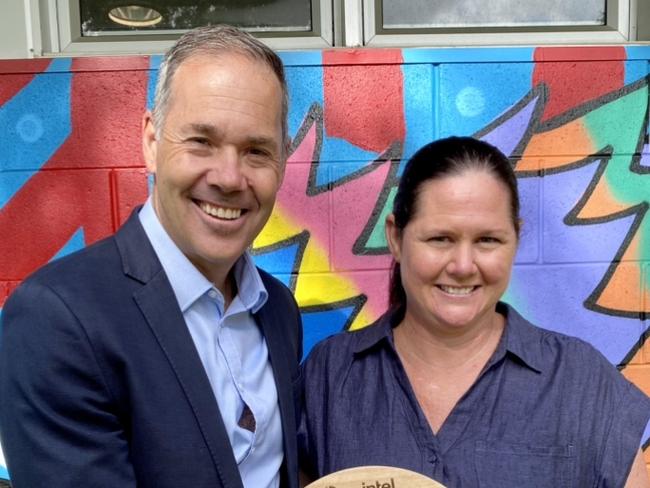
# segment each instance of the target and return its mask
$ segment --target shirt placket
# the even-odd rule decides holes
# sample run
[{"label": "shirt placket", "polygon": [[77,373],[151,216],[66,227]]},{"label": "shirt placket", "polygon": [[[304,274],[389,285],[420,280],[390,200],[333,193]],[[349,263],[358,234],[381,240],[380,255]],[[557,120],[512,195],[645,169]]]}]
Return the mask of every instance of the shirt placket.
[{"label": "shirt placket", "polygon": [[[231,387],[235,390],[238,396],[239,404],[237,410],[240,417],[242,410],[248,405],[252,408],[247,401],[245,385],[242,382],[241,365],[241,361],[235,344],[231,337],[228,325],[230,314],[225,314],[220,318],[216,337],[217,347],[226,365]],[[245,454],[240,462],[242,462],[251,454],[256,438],[256,431],[252,432],[236,424],[234,429],[241,429],[240,434],[248,439],[248,444]]]},{"label": "shirt placket", "polygon": [[394,356],[394,360],[390,361],[393,365],[394,372],[401,397],[408,423],[416,436],[416,441],[420,447],[422,455],[421,473],[430,477],[439,479],[442,472],[442,465],[440,457],[440,443],[438,438],[431,429],[425,416],[420,407],[407,375],[399,357],[393,347],[390,353]]}]

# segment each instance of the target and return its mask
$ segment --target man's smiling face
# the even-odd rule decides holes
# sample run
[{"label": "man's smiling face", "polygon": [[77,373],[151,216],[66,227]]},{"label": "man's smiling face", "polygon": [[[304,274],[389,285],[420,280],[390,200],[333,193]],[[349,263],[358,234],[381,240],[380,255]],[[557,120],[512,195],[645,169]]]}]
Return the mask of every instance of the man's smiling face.
[{"label": "man's smiling face", "polygon": [[149,113],[144,117],[143,146],[148,170],[155,175],[153,204],[162,225],[180,249],[206,277],[221,287],[233,265],[259,233],[270,216],[284,172],[284,161],[282,127],[282,93],[280,83],[270,68],[259,62],[238,54],[225,54],[217,56],[197,55],[183,62],[174,74],[171,92],[162,127],[157,132]]}]

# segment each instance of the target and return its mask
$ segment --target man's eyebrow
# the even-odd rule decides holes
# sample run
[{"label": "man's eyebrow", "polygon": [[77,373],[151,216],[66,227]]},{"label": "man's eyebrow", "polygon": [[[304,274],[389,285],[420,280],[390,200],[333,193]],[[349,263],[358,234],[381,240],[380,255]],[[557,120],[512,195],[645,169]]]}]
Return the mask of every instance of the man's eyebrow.
[{"label": "man's eyebrow", "polygon": [[272,138],[263,136],[251,136],[245,139],[250,145],[261,146],[275,146],[277,145],[276,141]]},{"label": "man's eyebrow", "polygon": [[186,126],[186,131],[191,132],[197,133],[208,136],[213,137],[218,137],[220,133],[219,129],[215,126],[210,124],[196,123],[192,123]]}]

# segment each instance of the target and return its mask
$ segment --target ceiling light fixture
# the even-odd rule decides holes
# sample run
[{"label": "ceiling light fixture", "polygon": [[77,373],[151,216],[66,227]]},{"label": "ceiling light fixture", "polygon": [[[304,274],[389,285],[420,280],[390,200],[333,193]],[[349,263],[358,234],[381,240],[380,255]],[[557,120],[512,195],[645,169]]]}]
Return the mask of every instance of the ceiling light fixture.
[{"label": "ceiling light fixture", "polygon": [[162,16],[159,12],[152,8],[138,5],[127,5],[129,6],[115,7],[109,11],[108,16],[113,22],[130,27],[146,27],[156,25],[162,20]]}]

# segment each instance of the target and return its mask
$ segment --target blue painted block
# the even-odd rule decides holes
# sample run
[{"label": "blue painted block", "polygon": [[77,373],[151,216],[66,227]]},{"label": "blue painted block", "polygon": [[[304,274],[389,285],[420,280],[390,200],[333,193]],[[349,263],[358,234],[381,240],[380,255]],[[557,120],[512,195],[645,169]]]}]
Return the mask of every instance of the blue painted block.
[{"label": "blue painted block", "polygon": [[437,119],[439,123],[439,137],[445,137],[451,135],[471,135],[479,131],[526,96],[531,87],[533,63],[523,63],[463,64],[442,65],[439,69],[439,82],[440,104]]}]

